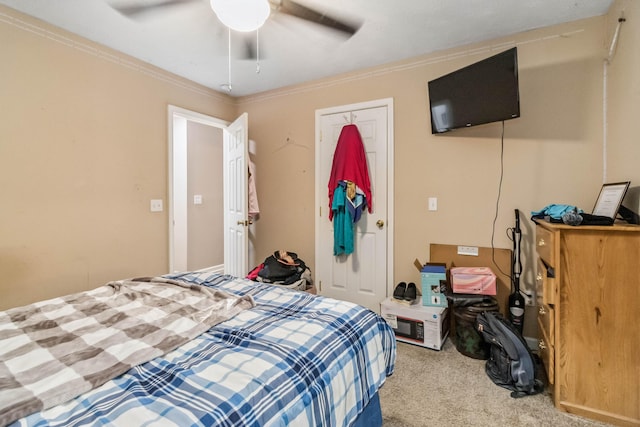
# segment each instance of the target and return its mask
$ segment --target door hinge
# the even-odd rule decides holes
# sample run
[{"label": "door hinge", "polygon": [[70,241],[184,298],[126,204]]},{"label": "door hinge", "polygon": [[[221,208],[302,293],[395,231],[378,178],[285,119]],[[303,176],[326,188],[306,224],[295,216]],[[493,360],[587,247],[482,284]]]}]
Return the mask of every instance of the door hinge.
[{"label": "door hinge", "polygon": [[319,216],[322,217],[322,208],[320,205],[319,210]]},{"label": "door hinge", "polygon": [[321,279],[318,283],[318,291],[321,292],[322,288],[322,283]]}]

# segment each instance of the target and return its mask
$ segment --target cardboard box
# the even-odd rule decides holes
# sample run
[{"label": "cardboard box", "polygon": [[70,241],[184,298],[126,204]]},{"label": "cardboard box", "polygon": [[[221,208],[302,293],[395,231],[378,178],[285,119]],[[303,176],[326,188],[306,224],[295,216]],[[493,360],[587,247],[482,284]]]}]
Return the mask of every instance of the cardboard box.
[{"label": "cardboard box", "polygon": [[448,335],[450,323],[449,318],[449,309],[445,307],[430,307],[419,305],[407,306],[395,303],[392,298],[388,298],[381,303],[381,315],[394,330],[396,338],[399,341],[417,345],[436,350],[441,350]]},{"label": "cardboard box", "polygon": [[489,267],[452,267],[450,270],[452,289],[454,293],[474,294],[483,295],[496,295],[496,277]]},{"label": "cardboard box", "polygon": [[422,303],[424,306],[445,307],[449,305],[445,294],[446,290],[446,264],[438,263],[427,263],[422,266],[417,259],[413,262],[416,267],[420,271],[421,277]]}]

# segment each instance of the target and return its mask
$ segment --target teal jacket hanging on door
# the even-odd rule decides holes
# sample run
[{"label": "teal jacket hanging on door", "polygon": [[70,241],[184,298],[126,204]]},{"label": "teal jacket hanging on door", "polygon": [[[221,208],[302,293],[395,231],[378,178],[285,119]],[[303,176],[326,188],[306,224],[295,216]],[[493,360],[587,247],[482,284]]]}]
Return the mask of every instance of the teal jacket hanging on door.
[{"label": "teal jacket hanging on door", "polygon": [[333,195],[333,201],[332,205],[334,232],[334,248],[333,252],[334,256],[345,254],[347,255],[352,253],[354,248],[353,239],[354,241],[354,234],[353,230],[354,224],[351,216],[348,210],[348,204],[345,181],[341,181],[336,188]]}]

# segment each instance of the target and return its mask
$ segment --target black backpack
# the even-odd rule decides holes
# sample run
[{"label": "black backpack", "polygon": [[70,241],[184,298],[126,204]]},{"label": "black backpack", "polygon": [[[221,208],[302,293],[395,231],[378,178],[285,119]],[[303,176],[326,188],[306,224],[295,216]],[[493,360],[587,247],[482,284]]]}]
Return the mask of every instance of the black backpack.
[{"label": "black backpack", "polygon": [[476,328],[486,342],[490,344],[490,355],[484,370],[494,383],[502,387],[512,390],[511,397],[516,398],[541,393],[544,389],[544,385],[536,376],[536,366],[533,356],[521,334],[499,313],[486,311],[479,314],[476,319]]}]

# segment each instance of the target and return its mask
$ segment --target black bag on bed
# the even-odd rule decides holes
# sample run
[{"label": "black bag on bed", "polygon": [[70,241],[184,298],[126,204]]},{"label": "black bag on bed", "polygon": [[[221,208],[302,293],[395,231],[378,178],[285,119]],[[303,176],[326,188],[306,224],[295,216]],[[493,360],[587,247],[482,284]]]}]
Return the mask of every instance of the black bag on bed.
[{"label": "black bag on bed", "polygon": [[537,394],[543,391],[544,387],[542,382],[536,378],[536,366],[533,356],[521,334],[499,313],[486,311],[479,314],[476,319],[476,328],[486,342],[490,344],[490,356],[485,365],[485,371],[494,383],[502,387],[512,390],[511,397],[516,398]]}]

